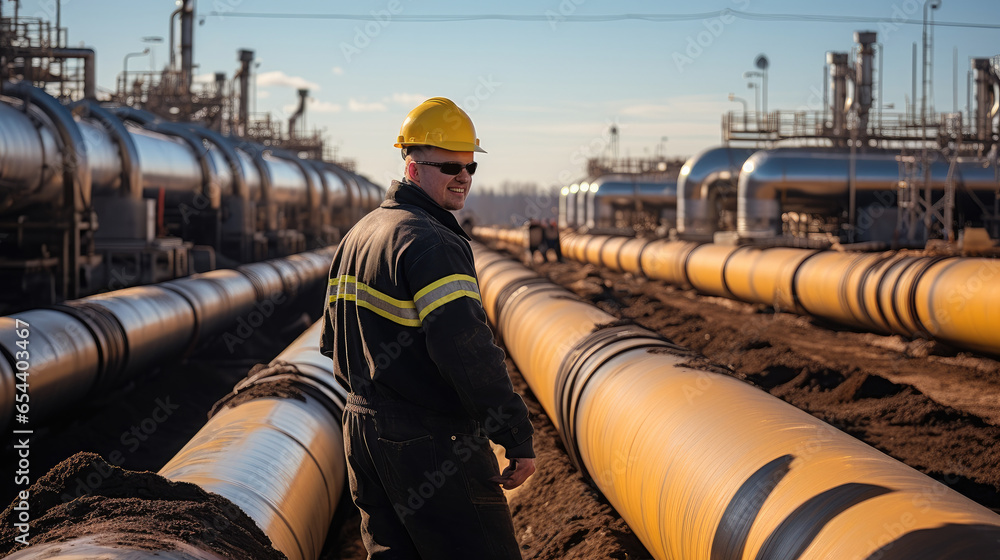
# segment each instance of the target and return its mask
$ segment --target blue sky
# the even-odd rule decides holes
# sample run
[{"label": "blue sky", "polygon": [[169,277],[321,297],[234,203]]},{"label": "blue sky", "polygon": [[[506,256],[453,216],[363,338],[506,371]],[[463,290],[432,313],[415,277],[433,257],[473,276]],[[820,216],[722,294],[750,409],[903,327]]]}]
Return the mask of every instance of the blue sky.
[{"label": "blue sky", "polygon": [[[476,183],[488,186],[511,180],[554,187],[582,177],[584,159],[604,153],[611,123],[619,126],[621,155],[646,156],[659,152],[682,157],[721,143],[720,115],[742,107],[726,98],[732,92],[754,106],[754,93],[742,76],[761,52],[770,59],[768,109],[821,110],[825,52],[851,50],[854,30],[878,31],[884,54],[883,100],[901,112],[911,87],[911,46],[921,41],[921,26],[895,23],[903,19],[921,20],[923,3],[915,0],[814,2],[783,0],[719,0],[702,2],[563,0],[519,0],[497,3],[432,0],[322,1],[198,0],[195,39],[196,74],[235,73],[238,48],[254,49],[259,64],[256,110],[284,119],[293,111],[298,87],[310,87],[312,100],[305,119],[309,128],[321,128],[343,157],[356,160],[359,170],[383,186],[402,171],[398,151],[391,147],[405,114],[426,96],[450,96],[472,115],[485,150]],[[83,44],[97,49],[99,87],[112,90],[126,54],[143,50],[142,37],[161,36],[165,41],[153,47],[157,67],[167,61],[168,20],[174,0],[63,0],[62,19],[72,45]],[[1000,30],[938,26],[934,31],[934,103],[939,111],[952,111],[953,48],[958,50],[958,109],[964,109],[969,56],[988,57],[1000,52]],[[758,13],[781,13],[885,18],[879,23],[760,21],[725,16],[666,22],[634,21],[583,23],[562,20],[561,15],[580,16],[635,13],[690,14],[727,9]],[[944,0],[933,18],[949,22],[1000,23],[993,0]],[[400,15],[519,14],[542,16],[542,21],[406,22]],[[288,19],[234,17],[241,13],[278,13],[376,15],[382,22],[313,18]],[[55,19],[54,0],[24,0],[21,13]],[[149,57],[129,59],[129,69],[149,69]]]}]

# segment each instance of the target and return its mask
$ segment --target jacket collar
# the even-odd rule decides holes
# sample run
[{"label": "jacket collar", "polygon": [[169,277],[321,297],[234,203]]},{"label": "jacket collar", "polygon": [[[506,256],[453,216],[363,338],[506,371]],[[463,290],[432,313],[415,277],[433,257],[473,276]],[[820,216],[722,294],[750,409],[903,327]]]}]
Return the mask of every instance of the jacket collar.
[{"label": "jacket collar", "polygon": [[393,181],[386,195],[385,207],[389,201],[401,204],[417,206],[428,213],[440,223],[467,240],[471,240],[470,236],[462,228],[453,214],[439,205],[417,185],[405,179],[401,181]]}]

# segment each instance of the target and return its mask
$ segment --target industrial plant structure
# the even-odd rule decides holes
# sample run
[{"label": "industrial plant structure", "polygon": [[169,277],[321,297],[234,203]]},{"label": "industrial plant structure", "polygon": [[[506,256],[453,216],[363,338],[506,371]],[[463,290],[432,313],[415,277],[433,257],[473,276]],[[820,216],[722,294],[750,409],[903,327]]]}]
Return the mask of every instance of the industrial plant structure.
[{"label": "industrial plant structure", "polygon": [[[868,243],[873,247],[923,246],[930,238],[954,241],[968,234],[1000,240],[1000,170],[997,165],[998,117],[1000,110],[1000,57],[971,60],[969,112],[937,113],[923,103],[918,113],[915,102],[905,114],[884,113],[880,99],[881,49],[874,31],[855,32],[853,53],[827,52],[823,106],[821,110],[729,113],[722,118],[723,144],[694,156],[681,167],[675,191],[665,190],[659,196],[664,207],[676,203],[676,222],[664,222],[680,239],[774,246],[788,245],[820,248],[838,244]],[[622,200],[610,201],[591,186],[603,179],[593,176],[561,190],[560,222],[571,228],[603,233],[596,217],[622,207]],[[633,203],[650,203],[637,188]],[[631,222],[632,229],[640,234],[650,228]]]},{"label": "industrial plant structure", "polygon": [[[68,47],[65,27],[17,13],[3,15],[0,49],[0,253],[2,292],[0,310],[6,312],[72,299],[111,289],[164,281],[193,273],[294,254],[334,243],[358,218],[381,202],[382,190],[346,164],[323,159],[325,147],[317,134],[303,135],[296,124],[304,110],[307,91],[300,91],[300,108],[291,118],[286,132],[269,118],[252,120],[249,105],[253,51],[239,51],[240,67],[232,81],[220,73],[212,84],[193,82],[194,1],[186,0],[171,14],[170,63],[158,72],[124,72],[111,99],[97,100],[94,50]],[[174,49],[174,19],[179,21],[179,49]]]}]

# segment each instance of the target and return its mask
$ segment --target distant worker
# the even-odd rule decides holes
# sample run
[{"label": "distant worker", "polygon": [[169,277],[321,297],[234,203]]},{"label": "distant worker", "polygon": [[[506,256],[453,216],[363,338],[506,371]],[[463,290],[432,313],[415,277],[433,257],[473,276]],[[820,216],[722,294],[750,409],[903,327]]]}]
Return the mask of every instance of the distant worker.
[{"label": "distant worker", "polygon": [[547,260],[546,259],[547,244],[546,246],[541,222],[533,218],[527,224],[527,239],[528,243],[527,250],[527,259],[529,263],[533,261],[536,253],[540,253],[543,261]]},{"label": "distant worker", "polygon": [[[463,208],[477,166],[473,153],[482,151],[471,118],[450,100],[438,97],[427,100],[407,114],[396,142],[405,160],[405,179],[393,182],[384,202],[349,231],[341,243],[332,263],[320,350],[333,358],[338,381],[351,391],[343,420],[351,497],[361,512],[361,532],[370,559],[521,559],[503,490],[519,487],[535,470],[531,423],[521,397],[513,391],[501,349],[496,347],[483,310],[469,239],[451,212]],[[509,465],[501,472],[488,440],[503,446]]]},{"label": "distant worker", "polygon": [[547,251],[552,249],[556,262],[562,262],[562,255],[558,227],[555,219],[549,219],[544,222],[542,228],[544,243],[547,249],[544,255],[546,262],[548,259]]}]

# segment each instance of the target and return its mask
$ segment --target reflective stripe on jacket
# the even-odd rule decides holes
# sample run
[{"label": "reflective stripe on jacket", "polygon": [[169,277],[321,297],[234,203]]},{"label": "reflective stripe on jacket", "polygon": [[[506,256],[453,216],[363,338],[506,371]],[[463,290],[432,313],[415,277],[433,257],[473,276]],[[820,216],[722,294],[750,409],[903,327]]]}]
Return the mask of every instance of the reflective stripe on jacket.
[{"label": "reflective stripe on jacket", "polygon": [[505,447],[508,458],[533,457],[530,425],[524,403],[513,390],[504,361],[504,352],[494,344],[482,305],[469,239],[452,214],[439,206],[416,185],[395,181],[381,206],[363,218],[342,240],[331,267],[320,350],[333,358],[338,380],[349,390],[372,402],[401,401],[440,415],[470,417],[480,422],[492,440]]}]

